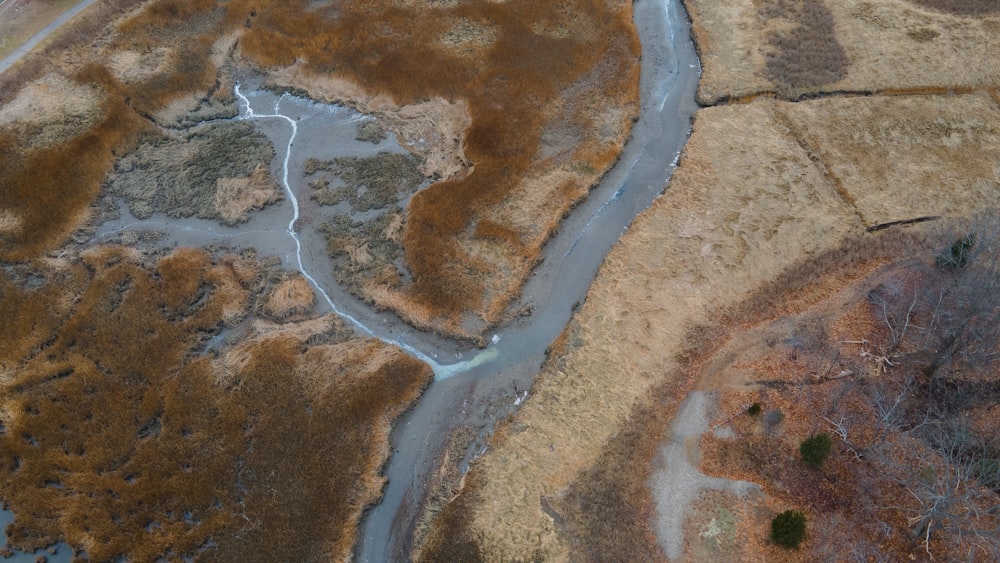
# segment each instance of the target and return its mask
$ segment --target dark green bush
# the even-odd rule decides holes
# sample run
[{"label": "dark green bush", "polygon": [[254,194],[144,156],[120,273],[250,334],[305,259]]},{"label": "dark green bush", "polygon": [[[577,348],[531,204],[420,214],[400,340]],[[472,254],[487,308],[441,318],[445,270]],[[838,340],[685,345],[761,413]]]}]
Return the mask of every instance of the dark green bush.
[{"label": "dark green bush", "polygon": [[830,435],[823,433],[812,436],[801,443],[800,448],[800,453],[805,463],[811,467],[817,468],[821,466],[829,454],[832,443]]},{"label": "dark green bush", "polygon": [[747,408],[747,414],[751,416],[756,416],[760,414],[762,408],[760,402],[755,402]]},{"label": "dark green bush", "polygon": [[771,540],[776,543],[784,547],[792,549],[797,548],[806,537],[806,516],[801,512],[792,510],[788,510],[779,514],[772,520],[771,527]]}]

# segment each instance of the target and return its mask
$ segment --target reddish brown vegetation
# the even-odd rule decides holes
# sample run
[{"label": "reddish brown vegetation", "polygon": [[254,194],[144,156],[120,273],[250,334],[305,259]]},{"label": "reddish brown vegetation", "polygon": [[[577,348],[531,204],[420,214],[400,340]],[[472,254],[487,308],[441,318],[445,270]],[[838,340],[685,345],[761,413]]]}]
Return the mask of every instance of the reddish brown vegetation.
[{"label": "reddish brown vegetation", "polygon": [[[519,0],[502,3],[463,3],[450,9],[427,7],[402,9],[389,2],[365,2],[339,6],[336,13],[308,9],[304,0],[291,3],[255,3],[244,8],[230,7],[229,18],[251,26],[241,41],[241,49],[262,65],[287,65],[302,59],[311,71],[344,75],[373,92],[389,93],[400,103],[411,103],[432,96],[468,100],[474,121],[466,139],[466,154],[475,165],[475,172],[467,177],[437,184],[415,196],[410,205],[404,236],[407,263],[416,280],[409,294],[447,316],[483,306],[482,277],[492,274],[488,264],[477,264],[457,245],[455,238],[503,200],[524,176],[537,154],[544,117],[541,107],[602,61],[605,71],[592,85],[601,94],[614,96],[623,82],[636,80],[633,66],[638,49],[625,8],[591,0],[581,0],[560,4]],[[455,17],[475,22],[486,22],[500,30],[495,42],[479,59],[457,57],[436,46]],[[565,25],[576,16],[603,23],[587,27],[584,34],[547,35],[536,33],[532,27]],[[530,262],[536,249],[519,245],[516,236],[504,236]],[[614,156],[610,155],[598,164],[606,167]]]},{"label": "reddish brown vegetation", "polygon": [[[883,553],[910,554],[924,549],[907,524],[914,504],[897,482],[880,478],[866,459],[860,462],[820,414],[837,419],[829,410],[831,404],[854,417],[850,437],[856,447],[876,439],[875,425],[857,422],[872,412],[869,387],[855,385],[847,390],[841,368],[861,372],[853,349],[841,358],[827,343],[867,336],[872,342],[884,334],[868,303],[861,317],[856,308],[847,308],[851,331],[828,317],[804,314],[883,274],[900,255],[921,252],[931,261],[945,239],[903,228],[865,235],[789,268],[743,303],[718,313],[718,323],[690,331],[688,351],[681,356],[681,367],[667,376],[633,412],[627,427],[611,439],[597,463],[580,476],[565,495],[543,500],[577,560],[662,560],[662,556],[649,525],[654,511],[647,486],[658,447],[664,442],[679,404],[695,384],[714,385],[706,373],[719,371],[718,355],[731,354],[727,346],[774,324],[778,335],[790,341],[764,350],[752,365],[738,357],[740,371],[754,373],[754,387],[724,392],[718,417],[733,429],[736,439],[722,439],[708,433],[702,442],[704,469],[716,475],[759,482],[777,504],[809,511],[811,539],[804,547],[813,559],[842,559],[856,547],[859,554],[879,545]],[[479,549],[472,531],[463,523],[471,521],[470,512],[483,500],[476,497],[478,474],[475,466],[466,478],[467,490],[444,509],[432,527],[423,555],[426,560],[445,560],[454,549],[473,557]],[[815,432],[829,432],[834,438],[834,452],[820,471],[808,467],[797,453],[800,441]],[[754,549],[767,549],[767,557],[781,557],[780,548],[765,545],[770,505],[764,515],[746,521],[761,523],[760,533],[742,531],[754,539]],[[936,454],[904,440],[891,442],[896,446],[925,453],[930,461]],[[764,411],[756,416],[746,414],[747,406],[759,401]],[[798,319],[791,336],[788,331],[787,319]],[[743,551],[744,556],[759,556],[761,552]],[[866,525],[884,521],[889,528]],[[569,345],[565,334],[557,346]]]},{"label": "reddish brown vegetation", "polygon": [[915,4],[941,11],[964,16],[982,16],[1000,13],[1000,1],[996,0],[909,0]]},{"label": "reddish brown vegetation", "polygon": [[100,249],[87,257],[87,264],[45,274],[53,278],[33,289],[4,278],[0,284],[0,304],[21,304],[7,322],[14,339],[5,338],[1,361],[6,375],[0,386],[0,496],[13,508],[17,519],[8,532],[12,545],[30,550],[63,539],[95,560],[176,558],[195,555],[238,560],[316,560],[342,558],[350,553],[362,509],[376,497],[381,485],[377,472],[386,457],[388,423],[414,400],[431,376],[428,367],[376,342],[331,344],[331,336],[298,337],[277,335],[241,345],[242,361],[230,366],[192,355],[210,331],[247,306],[249,289],[257,283],[244,259],[229,256],[214,262],[202,250],[179,250],[150,268],[134,262],[122,250]]}]

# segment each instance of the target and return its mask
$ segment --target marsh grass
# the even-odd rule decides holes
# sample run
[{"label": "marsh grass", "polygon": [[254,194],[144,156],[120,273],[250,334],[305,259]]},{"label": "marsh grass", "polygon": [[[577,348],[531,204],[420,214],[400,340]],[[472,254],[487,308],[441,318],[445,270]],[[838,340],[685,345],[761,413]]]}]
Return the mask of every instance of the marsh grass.
[{"label": "marsh grass", "polygon": [[[212,358],[192,356],[202,341],[222,323],[228,307],[247,308],[248,292],[241,289],[248,266],[235,257],[214,261],[203,250],[181,249],[151,265],[138,264],[125,250],[111,249],[92,255],[87,264],[39,288],[25,289],[5,277],[0,284],[4,305],[13,299],[31,304],[9,320],[13,333],[35,343],[50,342],[46,347],[3,347],[5,365],[16,366],[0,384],[0,494],[18,516],[9,531],[10,544],[29,551],[63,539],[95,560],[200,557],[235,560],[323,560],[349,557],[359,515],[377,496],[382,484],[377,472],[386,458],[389,423],[416,398],[432,376],[428,367],[376,342],[337,342],[312,346],[302,337],[280,335],[241,343],[247,360],[224,378]],[[70,287],[79,288],[71,310],[61,309],[35,319],[27,317],[53,293]]]},{"label": "marsh grass", "polygon": [[[485,306],[487,281],[499,274],[489,264],[474,264],[457,239],[476,236],[474,226],[516,188],[536,162],[541,132],[548,118],[542,109],[584,76],[588,82],[585,96],[634,101],[638,78],[636,64],[639,48],[627,7],[594,0],[575,0],[560,4],[518,0],[406,8],[389,1],[347,3],[334,10],[314,6],[305,0],[288,2],[237,0],[231,2],[154,0],[104,31],[91,19],[60,38],[63,48],[78,48],[85,34],[108,36],[109,49],[142,51],[167,46],[176,64],[166,72],[123,85],[96,63],[75,78],[98,85],[109,97],[106,120],[59,149],[18,155],[16,139],[0,140],[5,159],[24,164],[4,171],[0,205],[18,210],[25,218],[23,231],[0,240],[0,257],[13,260],[34,256],[58,243],[73,229],[98,190],[101,177],[110,169],[112,151],[121,152],[135,141],[146,117],[178,96],[213,89],[219,72],[208,59],[214,40],[226,31],[243,30],[239,45],[243,55],[262,67],[283,66],[302,61],[307,71],[347,78],[373,93],[387,93],[402,105],[438,96],[468,102],[473,121],[463,149],[476,169],[465,178],[437,183],[413,197],[403,234],[406,261],[414,282],[405,291],[418,308],[433,308],[442,317],[452,317]],[[455,20],[491,23],[496,38],[473,59],[441,49],[437,41]],[[593,144],[574,157],[596,166],[594,177],[613,161],[616,148]],[[539,244],[513,246],[515,259],[534,265]],[[559,218],[586,190],[569,190],[550,214]],[[101,13],[110,20],[138,4],[120,0]],[[43,72],[48,63],[31,63],[18,75],[25,79]],[[542,242],[556,227],[557,221],[548,221],[539,208]],[[594,127],[584,111],[574,115],[574,128]],[[569,30],[565,33],[535,33],[537,29]],[[494,295],[488,301],[490,310],[500,310]]]},{"label": "marsh grass", "polygon": [[[405,9],[390,2],[353,3],[341,6],[334,17],[325,11],[309,9],[303,0],[290,3],[233,2],[226,18],[243,26],[249,16],[251,25],[241,41],[241,51],[263,66],[282,66],[301,60],[310,71],[343,75],[373,92],[389,93],[401,105],[437,96],[468,101],[473,120],[466,139],[465,152],[476,171],[463,179],[441,182],[417,194],[411,202],[403,238],[407,263],[414,279],[409,295],[447,316],[482,306],[484,278],[492,273],[489,269],[462,267],[471,261],[455,241],[514,189],[534,161],[545,117],[539,109],[601,60],[611,59],[610,72],[596,84],[598,91],[616,92],[619,81],[632,80],[629,71],[639,50],[626,10],[592,0],[576,0],[558,5],[520,0],[501,3],[462,3],[455,6]],[[488,21],[498,31],[494,42],[475,59],[458,57],[435,46],[453,20]],[[532,32],[532,25],[559,27],[580,13],[603,23],[579,33],[556,38]],[[531,263],[535,256],[520,256]]]},{"label": "marsh grass", "polygon": [[760,17],[767,22],[787,22],[791,25],[782,25],[768,33],[764,73],[766,78],[777,85],[793,91],[834,83],[846,77],[849,60],[837,37],[833,15],[822,1],[801,2],[790,0],[780,0],[765,4],[758,12]]}]

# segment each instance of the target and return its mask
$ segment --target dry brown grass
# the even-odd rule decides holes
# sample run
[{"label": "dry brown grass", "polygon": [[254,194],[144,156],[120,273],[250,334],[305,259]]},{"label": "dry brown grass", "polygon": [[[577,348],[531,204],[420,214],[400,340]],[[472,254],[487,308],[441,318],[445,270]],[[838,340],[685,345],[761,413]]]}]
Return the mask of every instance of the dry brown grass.
[{"label": "dry brown grass", "polygon": [[[776,92],[787,98],[824,93],[902,90],[937,87],[948,89],[994,87],[1000,79],[1000,58],[981,55],[992,50],[1000,24],[995,2],[966,2],[891,0],[875,2],[772,2],[688,0],[684,3],[691,15],[704,71],[699,87],[699,101],[708,104],[763,92]],[[934,4],[938,9],[920,8]],[[977,11],[978,17],[965,17]]]},{"label": "dry brown grass", "polygon": [[[791,103],[762,98],[745,105],[708,108],[696,114],[694,131],[668,190],[637,222],[607,258],[584,304],[567,328],[520,411],[494,439],[487,454],[478,460],[466,480],[476,493],[460,496],[448,525],[464,522],[451,542],[474,542],[487,559],[505,556],[527,559],[538,553],[547,558],[588,557],[588,548],[609,557],[616,537],[640,559],[655,551],[643,528],[627,531],[613,529],[616,521],[648,526],[649,498],[642,496],[651,445],[665,430],[658,410],[670,412],[696,383],[683,369],[723,343],[727,331],[810,308],[892,260],[928,248],[935,222],[865,233],[865,227],[896,220],[939,214],[956,215],[994,206],[996,174],[973,161],[992,163],[993,132],[998,121],[992,102],[978,96],[831,99]],[[942,165],[953,177],[944,189],[933,191],[905,171],[923,160],[931,170]],[[703,389],[754,380],[755,370],[750,365],[704,377]],[[804,474],[789,481],[805,500],[813,484],[831,507],[840,501]],[[759,367],[788,376],[802,373],[802,365],[781,356]],[[765,525],[778,506],[766,505],[762,517],[752,510],[746,521]],[[968,165],[946,163],[957,148]],[[751,538],[755,547],[767,544],[765,534]],[[863,151],[892,150],[870,158]],[[876,178],[887,167],[900,172]],[[745,464],[742,449],[732,463]],[[864,245],[840,245],[860,238]],[[798,428],[800,438],[811,430]]]},{"label": "dry brown grass", "polygon": [[[341,6],[335,19],[323,10],[290,9],[286,6],[258,5],[241,42],[242,53],[263,66],[287,66],[300,59],[308,72],[337,74],[358,84],[369,94],[389,94],[398,104],[410,104],[434,97],[466,101],[473,120],[463,143],[466,157],[474,166],[474,172],[464,177],[443,181],[418,194],[410,203],[403,241],[414,283],[404,291],[414,310],[433,309],[437,328],[456,332],[465,311],[494,311],[497,298],[505,305],[511,298],[506,284],[499,290],[489,284],[499,273],[488,264],[475,261],[458,239],[478,238],[474,227],[513,192],[531,167],[537,165],[540,133],[548,118],[544,106],[559,98],[577,104],[587,96],[605,95],[617,107],[634,103],[637,74],[635,64],[638,48],[627,9],[621,5],[579,0],[558,6],[537,2],[473,3],[428,7],[380,2]],[[454,22],[489,22],[496,35],[489,44],[477,47],[474,59],[439,48],[438,39],[453,31]],[[544,226],[583,194],[569,191],[553,209],[533,210]],[[597,160],[599,167],[584,183],[592,182],[611,162],[603,146],[582,151],[579,160]],[[501,250],[517,263],[532,264],[537,254],[537,244]],[[579,27],[580,33],[566,35],[537,33],[527,24]],[[590,135],[598,129],[589,122],[591,115],[582,112],[571,125]],[[587,75],[589,91],[567,95],[566,88]],[[230,14],[242,23],[252,9],[231,8]],[[623,132],[627,127],[629,111],[623,111],[614,127]],[[537,236],[543,241],[553,231],[550,226]],[[622,136],[608,141],[614,146],[622,142]],[[583,25],[583,21],[600,21],[601,25]],[[515,273],[523,278],[526,268]]]},{"label": "dry brown grass", "polygon": [[996,0],[909,0],[915,4],[941,11],[966,16],[977,16],[990,15],[1000,13],[1000,3]]},{"label": "dry brown grass", "polygon": [[[757,12],[767,28],[764,73],[768,80],[790,91],[814,88],[842,80],[847,74],[848,58],[837,38],[833,16],[823,2],[798,2],[791,0],[780,0],[762,5]],[[777,25],[770,26],[773,19]]]},{"label": "dry brown grass", "polygon": [[[371,94],[386,94],[407,108],[436,97],[465,103],[472,120],[457,161],[428,163],[451,177],[414,197],[402,238],[413,283],[400,292],[387,287],[369,292],[369,297],[392,291],[404,317],[428,310],[430,326],[471,337],[499,319],[562,216],[613,161],[626,136],[637,99],[638,46],[626,4],[579,0],[558,6],[528,1],[424,6],[387,2],[347,4],[335,10],[308,5],[306,1],[271,3],[154,0],[140,6],[103,31],[92,19],[65,32],[56,41],[67,54],[62,69],[97,59],[79,47],[85,31],[102,37],[103,52],[118,72],[115,76],[95,64],[77,80],[98,86],[109,98],[108,124],[88,130],[81,146],[67,147],[77,158],[51,153],[18,154],[28,165],[7,172],[4,206],[12,208],[23,224],[20,234],[3,233],[6,258],[27,258],[51,247],[75,227],[109,165],[108,153],[130,142],[141,125],[141,118],[192,92],[207,92],[217,80],[212,48],[220,34],[241,31],[240,52],[261,67],[300,65],[306,73],[333,75],[353,82]],[[555,190],[549,207],[514,209],[510,205],[527,172],[545,161],[538,142],[548,120],[562,119],[582,141],[570,149],[573,162],[587,165],[572,189]],[[495,212],[506,201],[505,213],[529,214],[539,228],[524,245],[510,245],[473,228],[482,220],[507,222]],[[478,41],[479,27],[458,26],[463,35],[476,35],[475,56],[440,48],[439,38],[455,32],[455,22],[489,22],[489,40]],[[515,267],[502,270],[469,255],[468,247],[489,243]],[[139,53],[157,53],[158,64],[139,73],[121,72],[120,63]],[[26,81],[47,69],[50,63],[36,57],[17,72]],[[78,182],[68,198],[62,180],[37,174],[62,170]],[[136,5],[120,1],[100,14],[111,20]],[[44,196],[46,201],[33,206],[26,196],[30,179]],[[54,204],[55,212],[45,216],[33,210]],[[475,172],[458,178],[468,162]],[[52,48],[45,53],[55,61],[60,52]],[[460,327],[471,320],[475,326],[470,333]],[[18,146],[13,137],[0,146]],[[436,144],[452,146],[450,138]]]},{"label": "dry brown grass", "polygon": [[242,362],[226,363],[192,355],[209,333],[225,322],[233,305],[245,314],[250,293],[242,287],[255,279],[243,258],[229,257],[215,262],[201,250],[181,249],[149,266],[135,252],[107,247],[87,253],[86,265],[42,271],[48,281],[33,289],[3,277],[1,304],[21,303],[6,319],[15,339],[4,339],[2,360],[6,376],[0,383],[0,494],[18,516],[9,533],[11,545],[31,550],[61,539],[97,560],[197,557],[243,560],[312,560],[349,558],[362,510],[377,497],[382,485],[378,472],[387,457],[389,425],[419,394],[432,377],[429,368],[375,341],[338,341],[338,329],[267,332],[238,344]]}]

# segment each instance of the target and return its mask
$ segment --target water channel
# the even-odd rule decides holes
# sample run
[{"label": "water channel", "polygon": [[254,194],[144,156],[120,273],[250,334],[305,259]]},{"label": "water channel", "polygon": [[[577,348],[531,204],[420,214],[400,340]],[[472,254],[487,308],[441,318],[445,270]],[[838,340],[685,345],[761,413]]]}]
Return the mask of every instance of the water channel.
[{"label": "water channel", "polygon": [[109,240],[129,230],[155,230],[163,233],[158,245],[254,247],[260,254],[277,256],[285,268],[300,271],[316,289],[320,312],[334,311],[362,336],[372,336],[397,346],[434,367],[435,381],[413,409],[401,418],[392,434],[392,455],[385,471],[389,480],[381,502],[365,513],[355,559],[374,563],[405,560],[424,490],[424,481],[451,430],[465,424],[480,430],[462,466],[482,453],[493,424],[523,401],[552,341],[562,332],[576,307],[583,301],[604,257],[634,219],[662,193],[689,134],[700,67],[690,33],[690,25],[680,0],[636,0],[632,9],[643,48],[640,116],[617,164],[564,222],[544,250],[544,259],[526,284],[520,302],[533,304],[533,314],[505,325],[488,337],[489,345],[481,350],[411,328],[391,313],[376,313],[337,284],[325,252],[326,241],[318,229],[320,210],[305,196],[307,188],[288,179],[301,178],[308,158],[327,160],[342,156],[370,156],[382,151],[406,152],[392,137],[376,145],[355,140],[358,123],[369,118],[350,109],[263,90],[250,82],[236,85],[240,119],[252,121],[274,144],[277,156],[271,171],[284,188],[285,200],[254,214],[248,223],[234,228],[204,219],[175,219],[157,215],[140,221],[123,209],[119,218],[99,226],[95,241]]}]

